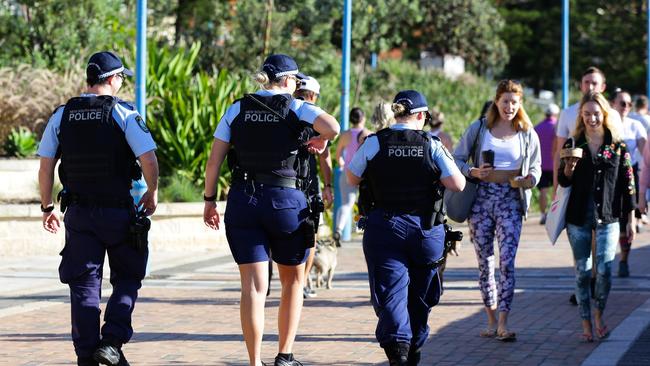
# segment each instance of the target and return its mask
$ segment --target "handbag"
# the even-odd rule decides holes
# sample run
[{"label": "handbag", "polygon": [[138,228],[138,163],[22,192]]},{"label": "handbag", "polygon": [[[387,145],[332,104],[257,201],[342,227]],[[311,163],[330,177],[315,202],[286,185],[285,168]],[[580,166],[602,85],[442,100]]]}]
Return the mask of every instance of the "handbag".
[{"label": "handbag", "polygon": [[571,191],[571,187],[566,187],[558,186],[556,191],[555,198],[551,204],[548,212],[546,218],[545,228],[548,236],[554,246],[561,233],[564,229],[566,225],[565,220],[566,211],[568,204]]},{"label": "handbag", "polygon": [[[447,217],[456,222],[464,222],[469,216],[477,195],[478,182],[473,179],[467,178],[463,191],[457,192],[453,192],[449,190],[445,190],[443,201],[446,209]],[[483,118],[475,136],[468,158],[473,160],[474,165],[476,165],[475,158],[475,154],[478,137],[485,121]]]},{"label": "handbag", "polygon": [[[563,187],[558,185],[554,199],[550,206],[546,219],[545,227],[548,237],[554,246],[559,236],[566,226],[565,217],[571,191],[571,186],[567,187]],[[572,148],[575,149],[575,140],[571,138],[572,144]]]}]

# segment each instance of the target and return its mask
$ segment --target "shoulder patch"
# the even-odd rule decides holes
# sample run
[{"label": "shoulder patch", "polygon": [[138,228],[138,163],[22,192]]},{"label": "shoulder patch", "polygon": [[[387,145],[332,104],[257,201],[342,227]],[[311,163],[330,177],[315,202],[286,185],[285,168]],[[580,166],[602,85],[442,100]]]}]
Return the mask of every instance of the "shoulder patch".
[{"label": "shoulder patch", "polygon": [[147,127],[145,122],[140,115],[137,115],[135,118],[136,123],[137,123],[141,130],[142,130],[146,133],[150,133],[149,129]]}]

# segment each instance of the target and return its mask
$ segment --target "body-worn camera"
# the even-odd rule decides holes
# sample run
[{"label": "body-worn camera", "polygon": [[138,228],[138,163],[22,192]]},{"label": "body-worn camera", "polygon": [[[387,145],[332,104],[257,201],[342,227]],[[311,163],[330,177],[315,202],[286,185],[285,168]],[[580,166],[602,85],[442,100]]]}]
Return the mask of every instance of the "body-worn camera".
[{"label": "body-worn camera", "polygon": [[142,212],[138,212],[136,215],[134,220],[129,227],[129,242],[133,248],[141,252],[143,252],[147,249],[148,245],[148,233],[151,226],[151,222],[149,218]]},{"label": "body-worn camera", "polygon": [[325,211],[325,205],[320,195],[315,195],[311,198],[310,205],[310,206],[312,213],[318,214]]}]

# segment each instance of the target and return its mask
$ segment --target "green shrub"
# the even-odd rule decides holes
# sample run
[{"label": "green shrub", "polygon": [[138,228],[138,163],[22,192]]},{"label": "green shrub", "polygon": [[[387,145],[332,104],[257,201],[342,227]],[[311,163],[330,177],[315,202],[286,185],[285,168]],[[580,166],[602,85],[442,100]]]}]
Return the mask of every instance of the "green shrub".
[{"label": "green shrub", "polygon": [[[187,50],[183,48],[173,49],[152,45],[149,49],[149,70],[147,83],[148,97],[147,119],[149,127],[158,146],[157,152],[162,174],[166,176],[181,175],[200,186],[204,180],[206,163],[208,159],[213,141],[213,135],[220,118],[231,104],[246,91],[253,89],[247,78],[243,78],[223,70],[214,70],[212,74],[195,70],[197,57],[201,49],[200,43],[195,43]],[[218,185],[219,196],[229,180],[229,173],[224,165]]]},{"label": "green shrub", "polygon": [[35,134],[25,127],[13,128],[7,137],[4,146],[5,153],[10,156],[22,158],[32,156],[36,153],[38,145],[37,143]]},{"label": "green shrub", "polygon": [[179,175],[175,175],[170,177],[162,177],[160,184],[161,188],[159,193],[161,202],[193,202],[202,201],[202,190],[192,181],[185,176]]}]

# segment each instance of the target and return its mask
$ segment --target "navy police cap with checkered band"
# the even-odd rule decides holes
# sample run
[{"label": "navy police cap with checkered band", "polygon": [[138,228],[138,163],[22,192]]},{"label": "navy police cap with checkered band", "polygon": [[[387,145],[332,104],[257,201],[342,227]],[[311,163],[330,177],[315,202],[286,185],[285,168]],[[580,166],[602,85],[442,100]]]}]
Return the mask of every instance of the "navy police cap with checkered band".
[{"label": "navy police cap with checkered band", "polygon": [[101,80],[113,75],[120,73],[128,76],[132,76],[135,74],[130,70],[125,68],[120,58],[112,52],[106,51],[94,53],[89,59],[86,71],[88,81],[89,80]]},{"label": "navy police cap with checkered band", "polygon": [[428,110],[427,102],[424,96],[420,93],[414,90],[405,90],[399,92],[395,97],[393,103],[401,104],[405,106],[410,114],[429,111]]},{"label": "navy police cap with checkered band", "polygon": [[283,76],[292,75],[296,76],[299,80],[305,78],[305,76],[299,72],[297,64],[294,59],[289,56],[282,54],[275,54],[266,58],[263,65],[262,70],[267,73],[268,76],[271,81],[275,80]]}]

